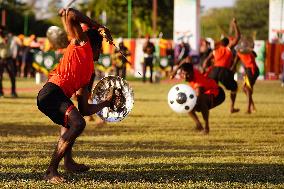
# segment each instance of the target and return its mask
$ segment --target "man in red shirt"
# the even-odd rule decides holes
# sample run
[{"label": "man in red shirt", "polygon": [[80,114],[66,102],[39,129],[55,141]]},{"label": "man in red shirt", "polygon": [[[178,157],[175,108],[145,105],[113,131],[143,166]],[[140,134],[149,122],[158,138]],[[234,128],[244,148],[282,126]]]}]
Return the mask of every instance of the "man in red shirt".
[{"label": "man in red shirt", "polygon": [[256,110],[252,96],[253,92],[253,87],[259,74],[259,70],[257,65],[255,59],[257,55],[256,54],[253,50],[251,50],[247,52],[243,52],[242,49],[238,49],[237,56],[233,66],[234,68],[240,59],[245,69],[244,83],[243,90],[245,93],[247,97],[248,104],[246,113],[250,114],[252,111],[256,111]]},{"label": "man in red shirt", "polygon": [[[88,99],[90,92],[88,89],[89,82],[94,71],[94,66],[93,61],[97,61],[99,57],[102,44],[102,35],[107,38],[109,42],[112,42],[112,38],[108,29],[87,17],[75,9],[62,9],[58,12],[62,19],[64,27],[71,40],[58,66],[50,74],[47,82],[39,92],[37,99],[37,103],[39,110],[49,117],[56,124],[62,125],[60,137],[50,163],[45,174],[44,179],[53,183],[59,183],[64,181],[64,179],[58,172],[58,166],[60,161],[64,158],[64,166],[67,171],[78,172],[86,171],[90,168],[85,165],[76,163],[72,157],[72,148],[76,139],[83,131],[86,125],[83,115],[91,115],[97,112],[103,108],[111,106],[113,97],[113,92],[110,88],[108,94],[105,98],[105,101],[100,104],[88,104]],[[70,98],[77,90],[78,110],[74,105]],[[90,29],[84,32],[81,27],[81,23],[88,25]]]},{"label": "man in red shirt", "polygon": [[[171,76],[172,79],[176,74],[179,69],[181,70],[181,74],[189,84],[195,91],[197,96],[197,100],[196,105],[193,110],[189,112],[189,116],[193,119],[196,125],[196,129],[198,130],[202,130],[204,129],[204,133],[207,134],[209,133],[209,110],[221,104],[225,99],[225,94],[222,88],[218,86],[216,82],[212,79],[206,77],[200,73],[197,69],[193,68],[193,64],[189,62],[191,61],[189,55],[179,66],[173,73]],[[205,128],[202,127],[202,125],[195,112],[202,112],[202,116],[205,122]]]},{"label": "man in red shirt", "polygon": [[233,52],[232,54],[233,49],[237,44],[240,38],[240,33],[235,17],[232,21],[232,25],[235,33],[235,37],[230,40],[226,37],[221,40],[218,44],[216,48],[208,56],[203,63],[203,68],[206,68],[211,58],[214,58],[214,64],[212,69],[208,75],[210,79],[211,78],[214,79],[217,83],[220,82],[224,85],[226,89],[231,91],[231,102],[230,113],[234,113],[239,111],[239,109],[234,108],[235,100],[238,87],[237,83],[234,79],[234,74],[231,69],[231,68],[233,61]]}]

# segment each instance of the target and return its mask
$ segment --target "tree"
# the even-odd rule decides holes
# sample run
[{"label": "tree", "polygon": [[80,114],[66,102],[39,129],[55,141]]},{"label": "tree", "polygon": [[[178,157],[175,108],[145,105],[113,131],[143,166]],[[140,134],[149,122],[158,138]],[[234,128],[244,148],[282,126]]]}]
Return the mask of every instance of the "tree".
[{"label": "tree", "polygon": [[[87,3],[83,3],[79,5],[79,9],[84,12],[89,14],[93,18],[101,22],[100,18],[103,11],[105,11],[107,16],[107,22],[106,24],[112,32],[114,37],[127,37],[127,17],[128,13],[127,6],[128,0],[119,0],[121,1],[113,0],[107,0],[109,1],[101,0],[91,0]],[[132,0],[132,37],[141,37],[147,34],[152,34],[152,0],[142,0],[144,1],[136,0]],[[172,38],[173,28],[173,1],[168,1],[158,0],[158,8],[157,29],[157,33],[162,32],[165,37]]]},{"label": "tree", "polygon": [[[25,18],[27,18],[28,16],[29,23],[28,23],[30,27],[29,28],[28,35],[31,34],[35,34],[38,36],[45,36],[45,32],[46,30],[51,24],[48,20],[44,20],[38,21],[35,19],[35,15],[31,6],[18,0],[6,0],[2,1],[0,9],[6,11],[6,26],[7,30],[17,35],[18,34],[24,33],[24,28]],[[31,1],[31,5],[34,5],[35,0]]]},{"label": "tree", "polygon": [[201,37],[210,37],[216,40],[220,39],[222,34],[229,34],[229,25],[232,18],[235,17],[237,18],[237,21],[243,36],[250,38],[266,40],[268,37],[268,18],[269,4],[269,0],[260,0],[256,1],[250,0],[237,0],[234,7],[230,8],[222,8],[214,9],[210,10],[207,14],[204,14],[201,18]]},{"label": "tree", "polygon": [[201,36],[204,37],[210,37],[216,40],[219,40],[223,34],[225,36],[229,34],[229,26],[231,19],[233,16],[233,9],[231,8],[221,8],[217,9],[213,9],[208,12],[208,13],[201,17]]},{"label": "tree", "polygon": [[267,40],[268,38],[268,28],[269,6],[269,0],[259,0],[255,1],[251,0],[237,0],[234,12],[235,15],[238,19],[238,21],[242,34],[246,36],[250,36],[257,39]]}]

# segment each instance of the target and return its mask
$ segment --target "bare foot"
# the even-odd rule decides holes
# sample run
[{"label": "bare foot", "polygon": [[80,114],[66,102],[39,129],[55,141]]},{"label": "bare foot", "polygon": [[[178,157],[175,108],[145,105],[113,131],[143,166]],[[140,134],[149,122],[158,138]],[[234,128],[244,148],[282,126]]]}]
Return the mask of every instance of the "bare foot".
[{"label": "bare foot", "polygon": [[44,176],[43,179],[50,183],[55,184],[57,184],[62,183],[66,181],[58,172],[53,172],[55,173],[48,171],[47,171]]},{"label": "bare foot", "polygon": [[96,117],[95,125],[99,127],[101,127],[105,125],[106,125],[106,121],[105,121],[98,117],[97,119]]},{"label": "bare foot", "polygon": [[198,124],[195,125],[197,126],[193,129],[196,131],[202,131],[204,128],[203,129],[202,125]]},{"label": "bare foot", "polygon": [[89,171],[87,170],[91,169],[87,166],[83,164],[79,164],[75,162],[71,162],[73,163],[68,163],[64,165],[65,170],[69,172],[73,172],[77,173]]},{"label": "bare foot", "polygon": [[92,115],[90,116],[86,116],[86,120],[92,122],[90,121],[94,121],[95,120],[93,116]]},{"label": "bare foot", "polygon": [[251,114],[251,110],[247,110],[246,113],[247,114]]},{"label": "bare foot", "polygon": [[257,111],[255,107],[254,106],[251,108],[251,112],[256,112]]},{"label": "bare foot", "polygon": [[208,135],[209,133],[209,129],[207,129],[205,128],[203,132],[204,135]]},{"label": "bare foot", "polygon": [[232,113],[236,113],[240,111],[240,109],[234,108],[233,109],[232,108],[230,112]]}]

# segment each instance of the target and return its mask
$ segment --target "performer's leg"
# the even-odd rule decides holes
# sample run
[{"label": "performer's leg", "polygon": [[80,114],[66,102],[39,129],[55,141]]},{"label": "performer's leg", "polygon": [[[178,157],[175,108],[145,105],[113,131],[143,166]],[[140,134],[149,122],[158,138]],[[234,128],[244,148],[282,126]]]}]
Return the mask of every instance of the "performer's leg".
[{"label": "performer's leg", "polygon": [[192,118],[195,123],[196,127],[194,128],[198,131],[204,130],[203,129],[202,125],[197,116],[195,110],[193,110],[187,114]]},{"label": "performer's leg", "polygon": [[86,124],[84,119],[76,108],[73,108],[70,112],[68,116],[68,124],[70,127],[69,129],[65,130],[64,134],[60,136],[57,146],[52,156],[52,158],[49,166],[46,172],[44,179],[45,179],[51,182],[56,183],[63,182],[64,180],[62,176],[58,173],[58,169],[59,163],[61,160],[66,154],[70,147],[72,151],[72,147],[77,137],[82,133],[84,129]]},{"label": "performer's leg", "polygon": [[0,97],[2,97],[4,95],[3,90],[3,84],[2,86],[3,77],[4,69],[5,65],[3,61],[4,60],[0,60]]},{"label": "performer's leg", "polygon": [[[64,158],[64,166],[65,170],[69,171],[70,172],[81,172],[88,171],[89,169],[89,167],[83,164],[79,164],[75,162],[72,156],[72,149],[75,142],[74,140],[70,145],[68,149],[66,151]],[[68,128],[62,127],[61,130],[61,135],[59,136],[63,136],[68,130]]]},{"label": "performer's leg", "polygon": [[6,66],[8,74],[10,78],[11,84],[11,93],[13,97],[17,97],[16,91],[16,87],[15,72],[15,66],[13,60],[10,58],[9,58],[5,60],[6,62]]}]

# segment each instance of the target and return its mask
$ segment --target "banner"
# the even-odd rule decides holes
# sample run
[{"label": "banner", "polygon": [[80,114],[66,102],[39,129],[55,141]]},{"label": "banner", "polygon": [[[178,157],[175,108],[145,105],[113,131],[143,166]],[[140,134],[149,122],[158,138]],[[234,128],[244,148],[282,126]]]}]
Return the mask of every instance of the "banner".
[{"label": "banner", "polygon": [[266,49],[265,45],[265,41],[263,40],[255,40],[254,43],[254,51],[255,51],[257,55],[256,59],[256,63],[259,69],[259,75],[258,79],[261,80],[263,80],[265,76],[265,47]]},{"label": "banner", "polygon": [[284,31],[284,0],[270,0],[269,3],[269,42],[273,43],[278,42],[284,43],[284,35],[283,37]]},{"label": "banner", "polygon": [[48,75],[49,72],[55,68],[55,67],[59,62],[59,60],[62,56],[62,54],[54,51],[50,51],[44,52],[40,50],[34,50],[34,59],[33,66],[36,70],[45,74],[46,75]]},{"label": "banner", "polygon": [[181,42],[182,41],[189,44],[191,48],[191,53],[197,55],[199,54],[200,29],[200,0],[174,0],[174,30],[173,28],[174,34],[173,33],[175,45]]}]

